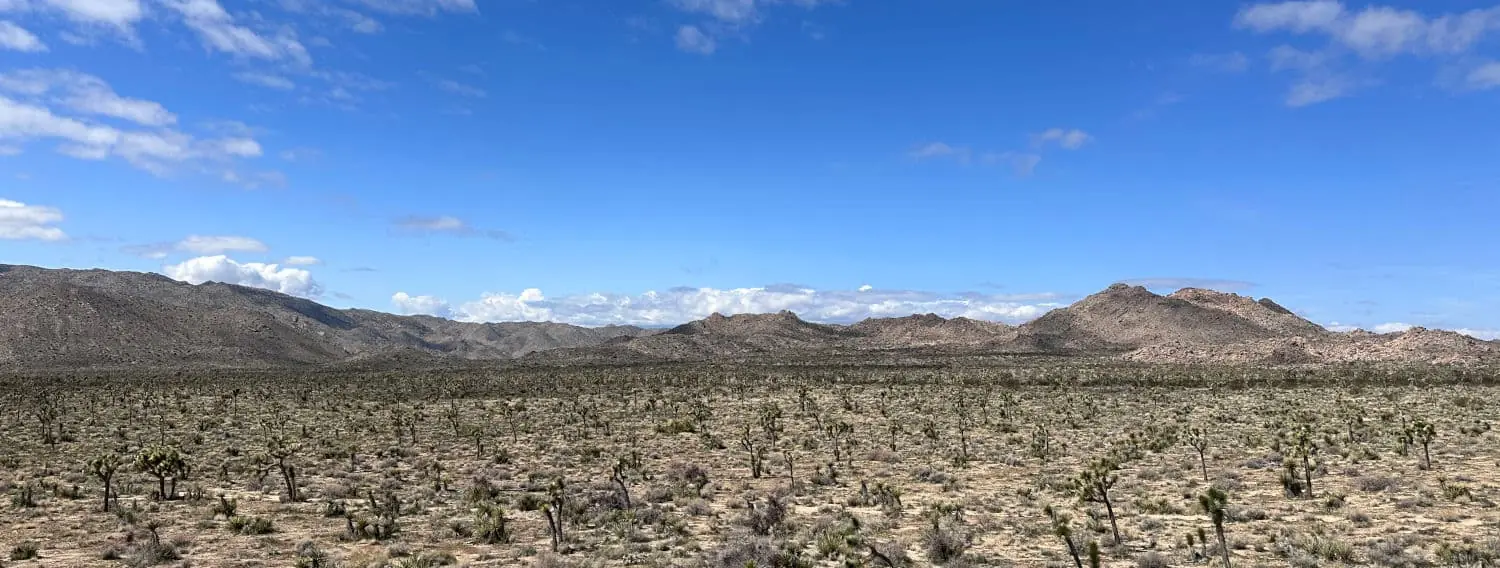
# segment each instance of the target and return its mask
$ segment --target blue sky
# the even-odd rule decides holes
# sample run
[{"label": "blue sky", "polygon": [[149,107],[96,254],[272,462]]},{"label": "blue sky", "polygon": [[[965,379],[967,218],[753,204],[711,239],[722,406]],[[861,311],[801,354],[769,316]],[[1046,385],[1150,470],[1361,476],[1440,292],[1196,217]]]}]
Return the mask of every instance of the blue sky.
[{"label": "blue sky", "polygon": [[550,319],[583,323],[674,323],[709,313],[790,309],[827,322],[928,311],[1018,322],[1119,281],[1141,281],[1162,292],[1190,284],[1273,298],[1324,325],[1393,329],[1405,324],[1462,329],[1487,337],[1500,331],[1499,161],[1500,5],[1454,1],[1385,3],[1077,2],[742,0],[0,0],[0,262],[155,271],[188,281],[223,280],[282,290],[337,305],[485,320]]}]

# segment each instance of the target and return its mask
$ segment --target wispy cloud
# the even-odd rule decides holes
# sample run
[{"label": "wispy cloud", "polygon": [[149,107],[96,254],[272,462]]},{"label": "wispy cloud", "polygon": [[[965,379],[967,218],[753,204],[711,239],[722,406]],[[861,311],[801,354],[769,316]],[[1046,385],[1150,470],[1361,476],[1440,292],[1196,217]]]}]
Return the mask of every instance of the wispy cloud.
[{"label": "wispy cloud", "polygon": [[0,20],[0,49],[30,53],[36,53],[48,51],[48,47],[34,34],[10,21]]},{"label": "wispy cloud", "polygon": [[1428,15],[1412,10],[1374,5],[1351,11],[1341,2],[1333,0],[1310,0],[1254,4],[1240,10],[1234,20],[1234,27],[1264,34],[1275,33],[1321,36],[1328,44],[1313,52],[1284,46],[1276,48],[1270,55],[1273,70],[1296,70],[1299,75],[1286,96],[1286,104],[1293,107],[1304,106],[1348,96],[1361,87],[1377,84],[1377,80],[1360,78],[1350,71],[1351,66],[1344,61],[1350,53],[1363,61],[1363,67],[1373,69],[1380,63],[1399,56],[1412,56],[1442,60],[1448,65],[1471,67],[1467,88],[1483,88],[1486,72],[1483,64],[1476,66],[1468,56],[1485,38],[1500,29],[1500,7],[1472,10],[1460,13]]},{"label": "wispy cloud", "polygon": [[1235,51],[1226,53],[1196,54],[1189,58],[1189,63],[1195,67],[1226,73],[1241,73],[1248,69],[1250,61],[1248,56],[1241,52]]},{"label": "wispy cloud", "polygon": [[1044,147],[1051,144],[1055,144],[1062,148],[1070,150],[1078,150],[1094,139],[1091,135],[1081,130],[1075,129],[1053,128],[1033,136],[1033,145],[1037,147]]},{"label": "wispy cloud", "polygon": [[[259,157],[263,150],[256,140],[247,136],[197,137],[170,127],[177,122],[177,116],[156,102],[119,96],[103,81],[92,76],[66,70],[31,69],[0,74],[0,137],[21,143],[40,140],[57,142],[57,152],[77,159],[98,160],[116,157],[156,175],[166,175],[184,166],[204,172],[216,171],[237,160]],[[119,119],[135,123],[138,128],[122,128],[99,121],[99,117]]]},{"label": "wispy cloud", "polygon": [[444,80],[436,81],[437,86],[444,91],[462,96],[474,98],[483,98],[487,96],[487,92],[483,89],[452,80]]},{"label": "wispy cloud", "polygon": [[713,54],[717,49],[717,41],[706,33],[700,27],[693,25],[685,25],[678,28],[675,38],[677,48],[685,52],[707,55]]},{"label": "wispy cloud", "polygon": [[500,230],[475,228],[465,221],[454,216],[407,216],[393,220],[392,225],[399,233],[408,234],[444,235],[466,237],[479,237],[505,241],[514,241],[514,236],[507,232]]}]

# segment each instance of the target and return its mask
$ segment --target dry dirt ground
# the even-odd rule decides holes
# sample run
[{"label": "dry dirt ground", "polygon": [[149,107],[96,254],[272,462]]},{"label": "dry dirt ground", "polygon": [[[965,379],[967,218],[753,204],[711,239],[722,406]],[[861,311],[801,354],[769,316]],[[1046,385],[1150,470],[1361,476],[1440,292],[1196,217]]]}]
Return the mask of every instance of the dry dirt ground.
[{"label": "dry dirt ground", "polygon": [[[1213,518],[1200,499],[1216,487],[1228,500],[1220,516],[1232,566],[1494,566],[1499,553],[1500,441],[1491,429],[1496,390],[1470,374],[1464,383],[1415,372],[1378,377],[1330,372],[1291,385],[1231,371],[1133,370],[1128,382],[1105,370],[741,369],[680,367],[665,369],[525,370],[452,376],[414,373],[358,377],[135,376],[0,380],[0,562],[5,566],[724,566],[1076,566],[1090,566],[1219,566],[1224,562]],[[108,512],[98,471],[118,461]]]}]

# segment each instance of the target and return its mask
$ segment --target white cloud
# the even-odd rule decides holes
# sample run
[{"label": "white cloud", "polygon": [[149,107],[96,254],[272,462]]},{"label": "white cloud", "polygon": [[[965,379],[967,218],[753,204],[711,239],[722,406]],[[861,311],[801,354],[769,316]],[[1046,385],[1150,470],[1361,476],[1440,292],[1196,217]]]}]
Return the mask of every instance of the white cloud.
[{"label": "white cloud", "polygon": [[292,256],[285,259],[283,263],[290,266],[313,266],[322,264],[322,260],[316,257],[308,256]]},{"label": "white cloud", "polygon": [[26,69],[0,74],[0,89],[32,97],[49,96],[51,102],[80,113],[122,119],[146,126],[162,126],[174,124],[178,118],[156,102],[119,96],[101,78],[68,70]]},{"label": "white cloud", "polygon": [[290,295],[316,299],[323,294],[323,287],[315,281],[309,271],[295,268],[283,268],[275,264],[251,263],[240,263],[223,255],[193,258],[178,264],[163,267],[163,273],[171,278],[193,284],[216,282],[267,289]]},{"label": "white cloud", "polygon": [[1356,85],[1349,79],[1337,76],[1306,78],[1292,85],[1285,99],[1285,104],[1290,107],[1301,107],[1323,102],[1346,96],[1352,92]]},{"label": "white cloud", "polygon": [[133,34],[132,27],[146,14],[141,0],[36,0],[32,4],[60,12],[68,19],[76,23],[93,26],[109,26],[127,34]]},{"label": "white cloud", "polygon": [[1467,75],[1466,80],[1468,87],[1475,89],[1488,89],[1500,87],[1500,62],[1489,62],[1475,68]]},{"label": "white cloud", "polygon": [[403,313],[424,313],[477,322],[521,321],[554,321],[590,326],[621,324],[652,326],[674,325],[706,317],[711,314],[768,313],[788,309],[813,322],[850,323],[870,317],[897,317],[920,313],[935,313],[947,317],[965,317],[997,321],[1018,322],[1032,319],[1054,307],[1055,295],[1002,296],[975,294],[952,294],[876,289],[866,286],[856,290],[822,291],[798,286],[783,285],[741,289],[677,288],[662,292],[651,291],[637,295],[598,293],[549,298],[537,289],[527,289],[519,294],[501,293],[485,294],[478,300],[454,306],[439,298],[398,293],[391,301]]},{"label": "white cloud", "polygon": [[[176,122],[178,117],[156,102],[119,96],[100,78],[71,71],[32,69],[0,74],[0,91],[18,95],[20,100],[0,94],[0,138],[12,141],[51,140],[58,143],[57,150],[64,155],[86,160],[101,160],[114,156],[156,175],[167,175],[179,166],[192,165],[204,170],[210,164],[261,155],[260,144],[245,136],[204,140],[166,127]],[[124,129],[97,121],[98,117],[123,120],[153,129],[145,130]],[[65,110],[73,115],[59,114]]]},{"label": "white cloud", "polygon": [[27,30],[10,21],[0,20],[0,49],[31,53],[44,52],[48,50],[47,46],[36,36]]},{"label": "white cloud", "polygon": [[452,317],[451,309],[448,303],[438,298],[431,296],[411,296],[404,292],[398,292],[392,296],[391,301],[400,315],[427,315],[441,317]]},{"label": "white cloud", "polygon": [[1082,147],[1093,139],[1091,135],[1081,130],[1073,129],[1052,128],[1033,137],[1033,144],[1037,146],[1044,146],[1052,142],[1065,149],[1074,150]]},{"label": "white cloud", "polygon": [[264,252],[269,249],[263,242],[252,238],[237,236],[210,236],[192,235],[175,244],[174,248],[181,251],[204,255],[213,255],[228,252]]},{"label": "white cloud", "polygon": [[1316,0],[1312,1],[1292,1],[1277,3],[1257,4],[1243,9],[1237,14],[1235,25],[1250,28],[1260,32],[1283,30],[1304,33],[1316,30],[1327,30],[1344,15],[1344,7],[1340,2],[1329,0]]},{"label": "white cloud", "polygon": [[713,54],[717,48],[717,41],[697,26],[685,25],[679,28],[675,37],[675,42],[678,49],[686,52],[707,55]]},{"label": "white cloud", "polygon": [[1387,333],[1402,332],[1414,327],[1412,324],[1397,322],[1389,322],[1375,325],[1371,329],[1376,333],[1384,334]]},{"label": "white cloud", "polygon": [[1235,20],[1236,26],[1264,33],[1281,31],[1299,34],[1315,33],[1327,36],[1337,45],[1352,50],[1366,58],[1379,59],[1401,54],[1456,54],[1468,51],[1487,34],[1500,28],[1500,7],[1473,10],[1459,14],[1447,14],[1429,17],[1415,11],[1383,6],[1369,6],[1357,12],[1348,11],[1342,3],[1328,0],[1256,4],[1241,10]]},{"label": "white cloud", "polygon": [[[1280,32],[1323,35],[1330,42],[1326,48],[1310,52],[1283,46],[1271,51],[1272,70],[1296,69],[1302,72],[1302,77],[1294,83],[1286,98],[1288,106],[1303,106],[1346,96],[1359,87],[1376,81],[1356,79],[1339,69],[1350,52],[1372,63],[1403,55],[1456,59],[1461,62],[1487,35],[1500,29],[1500,7],[1471,10],[1463,13],[1428,16],[1416,11],[1375,5],[1354,12],[1334,0],[1317,0],[1258,4],[1242,9],[1235,19],[1235,26],[1263,33]],[[1468,87],[1480,89],[1471,76]],[[1482,73],[1478,84],[1484,84]]]},{"label": "white cloud", "polygon": [[961,161],[966,160],[971,151],[967,148],[961,147],[956,147],[943,142],[932,142],[920,145],[908,152],[908,156],[914,159],[921,160],[943,157],[954,156],[958,157]]},{"label": "white cloud", "polygon": [[487,230],[475,228],[463,220],[452,216],[408,216],[393,220],[393,226],[400,232],[415,234],[443,234],[467,237],[481,237],[507,241],[515,239],[509,233],[499,230]]},{"label": "white cloud", "polygon": [[68,237],[63,231],[53,225],[63,221],[64,216],[57,208],[31,205],[15,201],[0,199],[0,240],[27,240],[60,241]]},{"label": "white cloud", "polygon": [[276,61],[288,61],[305,67],[311,65],[311,57],[290,28],[281,28],[274,36],[264,35],[235,22],[234,18],[215,0],[163,0],[167,6],[178,13],[183,19],[183,23],[196,32],[207,48],[240,57]]},{"label": "white cloud", "polygon": [[440,12],[449,12],[462,13],[478,11],[475,0],[347,0],[374,10],[391,14],[404,15],[433,15]]},{"label": "white cloud", "polygon": [[1481,329],[1457,328],[1450,331],[1483,340],[1490,341],[1500,340],[1500,330],[1492,329]]},{"label": "white cloud", "polygon": [[291,80],[287,78],[276,74],[255,72],[241,72],[234,75],[235,79],[248,84],[279,90],[291,90],[295,88],[295,83]]}]

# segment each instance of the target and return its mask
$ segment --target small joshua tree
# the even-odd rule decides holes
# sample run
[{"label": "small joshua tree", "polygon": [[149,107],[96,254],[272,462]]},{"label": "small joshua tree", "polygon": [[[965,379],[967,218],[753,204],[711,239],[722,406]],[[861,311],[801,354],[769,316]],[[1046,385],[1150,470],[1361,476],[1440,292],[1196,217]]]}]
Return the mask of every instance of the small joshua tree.
[{"label": "small joshua tree", "polygon": [[1202,428],[1195,427],[1187,429],[1185,438],[1189,446],[1195,450],[1200,460],[1200,465],[1202,476],[1205,482],[1209,479],[1206,469],[1206,454],[1209,444],[1208,431]]},{"label": "small joshua tree", "polygon": [[1044,512],[1049,519],[1053,534],[1064,542],[1077,568],[1082,568],[1082,563],[1077,546],[1073,539],[1070,517],[1064,512],[1058,511],[1049,505],[1044,508]]},{"label": "small joshua tree", "polygon": [[1423,457],[1421,469],[1431,469],[1430,448],[1431,441],[1436,438],[1436,429],[1434,425],[1421,419],[1414,419],[1406,428],[1406,439],[1411,440],[1422,447]]},{"label": "small joshua tree", "polygon": [[87,472],[103,483],[104,490],[103,505],[102,511],[109,512],[112,501],[117,501],[117,496],[113,491],[112,481],[117,471],[122,465],[120,458],[114,454],[104,454],[89,461],[87,465]]},{"label": "small joshua tree", "polygon": [[1121,538],[1109,493],[1118,478],[1115,474],[1119,467],[1117,462],[1109,458],[1100,458],[1095,460],[1071,482],[1073,491],[1082,503],[1096,503],[1104,506],[1110,522],[1115,543],[1121,542]]},{"label": "small joshua tree", "polygon": [[1228,498],[1226,493],[1215,487],[1211,487],[1207,492],[1199,497],[1200,508],[1209,516],[1214,526],[1216,535],[1220,546],[1224,568],[1230,568],[1230,560],[1224,526]]}]

